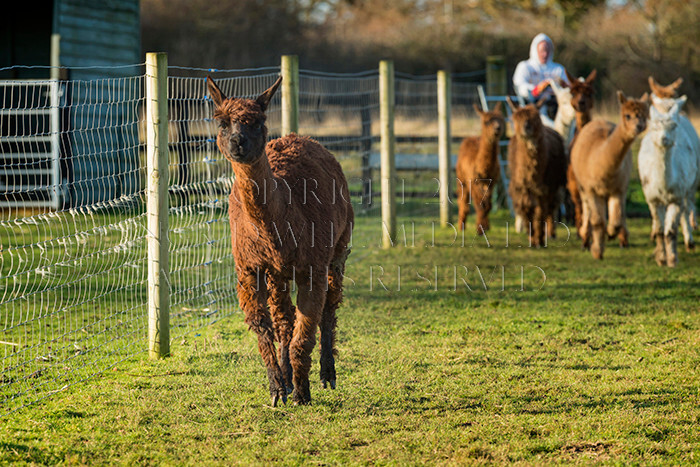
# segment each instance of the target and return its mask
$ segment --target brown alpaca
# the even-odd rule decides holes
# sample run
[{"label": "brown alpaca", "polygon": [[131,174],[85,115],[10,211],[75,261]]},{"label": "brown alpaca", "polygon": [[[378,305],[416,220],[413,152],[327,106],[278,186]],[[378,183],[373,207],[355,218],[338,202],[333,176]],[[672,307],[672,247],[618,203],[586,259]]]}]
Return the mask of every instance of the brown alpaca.
[{"label": "brown alpaca", "polygon": [[[584,81],[574,78],[565,70],[570,83],[570,90],[572,97],[571,103],[575,110],[576,120],[575,130],[577,134],[588,123],[592,120],[592,110],[594,101],[593,97],[594,89],[592,85],[597,75],[597,70],[594,69]],[[566,186],[574,208],[574,222],[578,233],[582,222],[582,203],[578,187],[571,164],[569,164],[567,171],[567,182]],[[570,144],[573,145],[576,135]],[[571,145],[568,149],[570,154]]]},{"label": "brown alpaca", "polygon": [[512,200],[515,213],[530,221],[530,244],[536,246],[546,246],[544,225],[546,224],[547,235],[553,238],[555,234],[554,221],[554,213],[559,203],[559,190],[566,184],[566,157],[562,138],[556,131],[543,125],[537,107],[532,104],[519,108],[508,98],[508,102],[513,112],[514,134],[510,141],[508,151],[508,161],[510,172],[509,193]]},{"label": "brown alpaca", "polygon": [[677,97],[677,92],[683,82],[683,78],[679,78],[675,81],[669,85],[663,86],[657,83],[652,76],[649,76],[648,80],[652,93],[658,97],[662,99],[673,98]]},{"label": "brown alpaca", "polygon": [[459,185],[459,229],[464,230],[469,210],[469,201],[473,201],[476,214],[476,228],[477,234],[484,234],[490,227],[488,216],[492,206],[491,201],[494,188],[500,177],[500,166],[498,157],[500,139],[505,127],[505,121],[501,111],[500,101],[492,111],[486,112],[479,109],[475,103],[474,108],[481,120],[481,136],[464,138],[461,144],[456,165],[456,174]]},{"label": "brown alpaca", "polygon": [[639,100],[626,98],[622,92],[618,90],[618,98],[621,105],[621,122],[618,126],[601,119],[593,120],[582,129],[574,141],[571,152],[571,164],[577,181],[583,204],[582,226],[579,233],[586,247],[591,239],[590,251],[595,259],[602,259],[604,250],[604,239],[606,219],[606,206],[608,212],[607,233],[610,238],[617,236],[622,247],[628,246],[628,235],[625,216],[625,202],[632,164],[630,147],[635,138],[645,130],[649,111],[647,93]]},{"label": "brown alpaca", "polygon": [[[227,98],[209,76],[208,88],[215,107],[214,116],[219,126],[217,146],[232,165],[235,177],[230,196],[229,215],[231,227],[233,253],[238,281],[237,293],[246,323],[257,334],[259,351],[267,369],[273,406],[281,399],[286,403],[287,394],[293,390],[294,404],[310,403],[309,374],[317,329],[321,328],[321,382],[334,388],[336,379],[334,357],[336,311],[342,299],[342,281],[354,217],[346,180],[336,159],[316,141],[292,134],[266,143],[267,134],[265,111],[282,78],[255,100]],[[293,279],[298,286],[296,309],[290,299],[290,283]],[[280,346],[276,353],[275,342]]]}]

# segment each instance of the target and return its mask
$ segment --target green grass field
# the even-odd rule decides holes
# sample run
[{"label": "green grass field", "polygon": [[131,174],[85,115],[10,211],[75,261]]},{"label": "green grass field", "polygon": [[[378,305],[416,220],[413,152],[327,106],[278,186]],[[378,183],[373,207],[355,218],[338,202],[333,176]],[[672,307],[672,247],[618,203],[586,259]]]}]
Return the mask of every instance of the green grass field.
[{"label": "green grass field", "polygon": [[472,219],[463,240],[450,229],[433,228],[432,218],[402,218],[398,247],[380,250],[381,232],[376,218],[358,218],[347,270],[346,299],[339,313],[337,390],[322,390],[318,381],[318,350],[314,351],[312,406],[270,408],[267,380],[255,341],[239,313],[175,340],[171,358],[150,362],[144,355],[121,363],[105,373],[6,417],[0,424],[0,464],[270,464],[370,464],[553,463],[668,464],[700,462],[700,332],[698,254],[681,252],[677,269],[658,268],[653,261],[648,218],[630,219],[631,247],[625,250],[609,243],[604,262],[594,261],[563,228],[547,249],[528,248],[526,240],[507,227],[503,209],[493,216],[488,241],[473,236]]}]

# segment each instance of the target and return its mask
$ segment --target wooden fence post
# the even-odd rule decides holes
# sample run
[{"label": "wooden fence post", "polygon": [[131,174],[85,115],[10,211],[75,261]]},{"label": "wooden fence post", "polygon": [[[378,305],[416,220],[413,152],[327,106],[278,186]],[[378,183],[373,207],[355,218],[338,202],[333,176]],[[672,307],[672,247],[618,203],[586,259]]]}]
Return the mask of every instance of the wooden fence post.
[{"label": "wooden fence post", "polygon": [[281,132],[283,136],[293,132],[298,134],[299,128],[298,108],[299,104],[299,77],[298,56],[294,55],[283,55],[281,59],[282,90],[281,103],[282,110],[281,121]]},{"label": "wooden fence post", "polygon": [[486,77],[486,91],[487,95],[492,95],[501,96],[507,94],[507,83],[505,61],[504,56],[499,55],[497,56],[487,56]]},{"label": "wooden fence post", "polygon": [[395,93],[394,66],[392,61],[384,60],[379,64],[380,124],[381,139],[380,143],[381,155],[380,177],[381,181],[382,231],[382,248],[389,248],[393,245],[396,238],[395,176],[395,144],[394,121]]},{"label": "wooden fence post", "polygon": [[450,199],[451,177],[452,172],[451,161],[451,78],[450,72],[439,70],[437,76],[438,107],[439,151],[439,172],[440,222],[442,227],[447,227],[451,220],[450,213],[451,203]]},{"label": "wooden fence post", "polygon": [[149,354],[150,358],[160,358],[170,354],[169,307],[170,303],[168,220],[168,152],[167,53],[148,53],[146,57],[146,82],[147,156],[147,212],[148,276]]}]

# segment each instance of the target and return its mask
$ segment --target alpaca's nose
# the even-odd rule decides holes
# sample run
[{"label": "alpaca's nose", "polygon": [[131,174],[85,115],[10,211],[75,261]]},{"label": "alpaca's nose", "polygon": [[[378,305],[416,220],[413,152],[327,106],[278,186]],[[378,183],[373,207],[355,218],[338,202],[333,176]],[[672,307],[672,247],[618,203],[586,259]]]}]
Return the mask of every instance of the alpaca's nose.
[{"label": "alpaca's nose", "polygon": [[665,147],[669,147],[673,145],[673,139],[672,139],[668,136],[663,136],[662,139],[662,145]]},{"label": "alpaca's nose", "polygon": [[231,135],[231,143],[237,146],[242,146],[245,142],[246,138],[244,137],[246,136],[241,133],[236,133]]}]

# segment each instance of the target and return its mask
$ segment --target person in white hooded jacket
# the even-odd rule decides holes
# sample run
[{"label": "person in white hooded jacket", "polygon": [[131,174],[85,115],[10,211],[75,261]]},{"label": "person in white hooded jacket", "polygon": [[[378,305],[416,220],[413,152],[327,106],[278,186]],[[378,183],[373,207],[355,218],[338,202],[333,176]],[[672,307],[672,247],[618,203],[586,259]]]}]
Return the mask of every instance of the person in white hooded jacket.
[{"label": "person in white hooded jacket", "polygon": [[552,120],[556,112],[556,100],[552,90],[548,86],[548,79],[552,79],[569,84],[563,65],[553,61],[554,46],[552,41],[544,32],[535,36],[531,43],[529,59],[521,61],[516,67],[513,77],[513,83],[516,94],[528,103],[537,101],[543,98],[547,99],[546,104],[543,108]]}]

